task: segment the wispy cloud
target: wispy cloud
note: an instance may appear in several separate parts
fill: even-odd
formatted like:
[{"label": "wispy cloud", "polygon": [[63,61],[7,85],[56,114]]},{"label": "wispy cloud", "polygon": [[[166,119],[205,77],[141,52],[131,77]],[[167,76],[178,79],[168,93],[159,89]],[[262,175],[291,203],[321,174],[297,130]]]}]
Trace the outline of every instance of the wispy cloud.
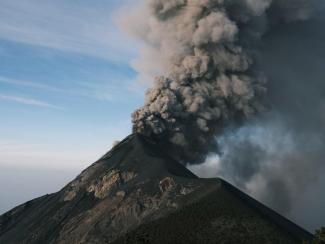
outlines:
[{"label": "wispy cloud", "polygon": [[116,60],[128,58],[133,51],[135,46],[130,45],[129,41],[113,24],[112,17],[113,11],[127,0],[116,0],[104,1],[94,0],[90,2],[87,0],[76,1],[78,2],[61,0],[54,1],[46,0],[31,0],[27,1],[15,0],[0,0],[0,38],[8,40],[42,46],[65,51],[68,51]]},{"label": "wispy cloud", "polygon": [[16,102],[21,104],[34,106],[46,108],[57,109],[61,110],[64,108],[57,106],[53,105],[46,102],[29,98],[22,97],[18,96],[13,96],[4,94],[0,94],[0,100],[4,100]]},{"label": "wispy cloud", "polygon": [[[128,91],[129,87],[130,81],[125,78],[121,77],[111,77],[106,81],[86,82],[82,81],[74,82],[69,82],[74,88],[67,88],[57,87],[45,84],[41,82],[30,81],[26,80],[15,79],[6,77],[0,75],[0,84],[2,83],[10,85],[17,87],[27,87],[42,91],[60,93],[64,94],[65,96],[84,97],[93,99],[101,101],[119,101],[124,100],[123,94]],[[4,96],[8,100],[14,100],[18,102],[18,97]],[[20,99],[34,102],[30,105],[36,105],[34,100],[28,99]],[[45,104],[42,102],[38,102],[38,104]],[[1,97],[0,93],[0,99],[6,99]]]},{"label": "wispy cloud", "polygon": [[15,79],[10,78],[2,76],[0,76],[0,83],[4,83],[12,85],[28,87],[45,90],[50,91],[59,92],[63,92],[66,90],[55,87],[44,84],[31,81]]}]

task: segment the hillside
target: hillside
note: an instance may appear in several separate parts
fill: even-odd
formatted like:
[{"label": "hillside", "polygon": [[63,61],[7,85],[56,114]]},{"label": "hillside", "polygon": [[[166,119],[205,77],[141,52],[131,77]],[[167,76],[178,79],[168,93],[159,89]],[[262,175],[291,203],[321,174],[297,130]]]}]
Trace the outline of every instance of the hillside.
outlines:
[{"label": "hillside", "polygon": [[137,134],[132,134],[116,146],[99,160],[82,172],[79,176],[60,191],[28,202],[8,212],[0,217],[0,243],[10,244],[15,243],[63,243],[67,244],[80,243],[260,243],[300,243],[304,240],[311,240],[313,236],[309,233],[248,196],[221,179],[200,179],[182,165],[171,158],[160,145],[150,139]]}]

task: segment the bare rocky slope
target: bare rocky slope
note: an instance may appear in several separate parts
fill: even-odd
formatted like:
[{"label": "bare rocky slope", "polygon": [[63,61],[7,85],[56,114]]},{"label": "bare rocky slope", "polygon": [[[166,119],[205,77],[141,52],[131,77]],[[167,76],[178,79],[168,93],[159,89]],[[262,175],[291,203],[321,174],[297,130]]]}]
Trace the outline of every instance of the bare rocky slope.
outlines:
[{"label": "bare rocky slope", "polygon": [[13,209],[0,217],[0,244],[27,243],[39,244],[52,243],[72,244],[90,243],[206,243],[301,243],[305,240],[309,241],[313,238],[311,234],[253,199],[221,179],[200,179],[165,153],[160,145],[154,141],[137,134],[132,134],[116,146],[99,160],[82,172],[79,176],[60,191],[28,202]]}]

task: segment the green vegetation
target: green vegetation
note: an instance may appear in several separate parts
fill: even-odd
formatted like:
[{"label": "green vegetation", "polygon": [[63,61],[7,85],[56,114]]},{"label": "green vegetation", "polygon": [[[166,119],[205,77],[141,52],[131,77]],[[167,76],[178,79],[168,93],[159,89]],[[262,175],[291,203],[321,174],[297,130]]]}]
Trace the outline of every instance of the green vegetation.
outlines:
[{"label": "green vegetation", "polygon": [[[311,243],[314,244],[324,244],[325,242],[325,227],[321,227],[320,229],[315,231],[315,238],[313,242]],[[303,244],[307,244],[310,242],[304,241]]]},{"label": "green vegetation", "polygon": [[314,244],[320,244],[325,243],[325,227],[323,227],[318,230],[316,230],[315,235],[315,239]]}]

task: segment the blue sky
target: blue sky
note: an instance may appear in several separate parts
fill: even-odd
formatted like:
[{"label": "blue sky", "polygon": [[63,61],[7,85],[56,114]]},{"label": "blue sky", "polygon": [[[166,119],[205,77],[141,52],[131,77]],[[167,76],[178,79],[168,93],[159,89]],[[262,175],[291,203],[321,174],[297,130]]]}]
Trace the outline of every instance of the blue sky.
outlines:
[{"label": "blue sky", "polygon": [[43,162],[21,160],[19,149],[28,147],[28,152],[39,153],[38,149],[48,152],[50,157],[62,150],[62,157],[70,157],[77,152],[79,159],[84,152],[88,155],[86,159],[93,159],[110,147],[112,141],[120,139],[130,132],[130,113],[142,103],[142,89],[134,89],[135,71],[130,67],[130,63],[137,55],[137,46],[118,29],[115,23],[114,18],[120,7],[124,5],[127,1],[113,0],[106,1],[100,0],[82,0],[72,1],[58,0],[54,1],[46,0],[0,0],[0,142],[3,148],[9,147],[12,149],[0,151],[0,164],[38,167],[61,168],[61,163],[66,167],[80,167],[79,163],[70,166],[66,161],[51,165]]},{"label": "blue sky", "polygon": [[[129,64],[137,55],[137,44],[124,35],[118,28],[115,22],[116,15],[121,7],[129,2],[125,0],[76,0],[72,1],[62,0],[0,0],[0,178],[5,179],[12,192],[19,191],[21,182],[17,181],[17,172],[24,174],[25,195],[11,199],[8,195],[8,202],[0,203],[0,212],[8,209],[14,205],[34,196],[57,190],[76,174],[107,151],[115,140],[122,139],[131,132],[130,113],[143,102],[143,88],[134,89],[136,74]],[[43,177],[42,189],[35,190],[35,175],[45,170],[50,177]]]}]

